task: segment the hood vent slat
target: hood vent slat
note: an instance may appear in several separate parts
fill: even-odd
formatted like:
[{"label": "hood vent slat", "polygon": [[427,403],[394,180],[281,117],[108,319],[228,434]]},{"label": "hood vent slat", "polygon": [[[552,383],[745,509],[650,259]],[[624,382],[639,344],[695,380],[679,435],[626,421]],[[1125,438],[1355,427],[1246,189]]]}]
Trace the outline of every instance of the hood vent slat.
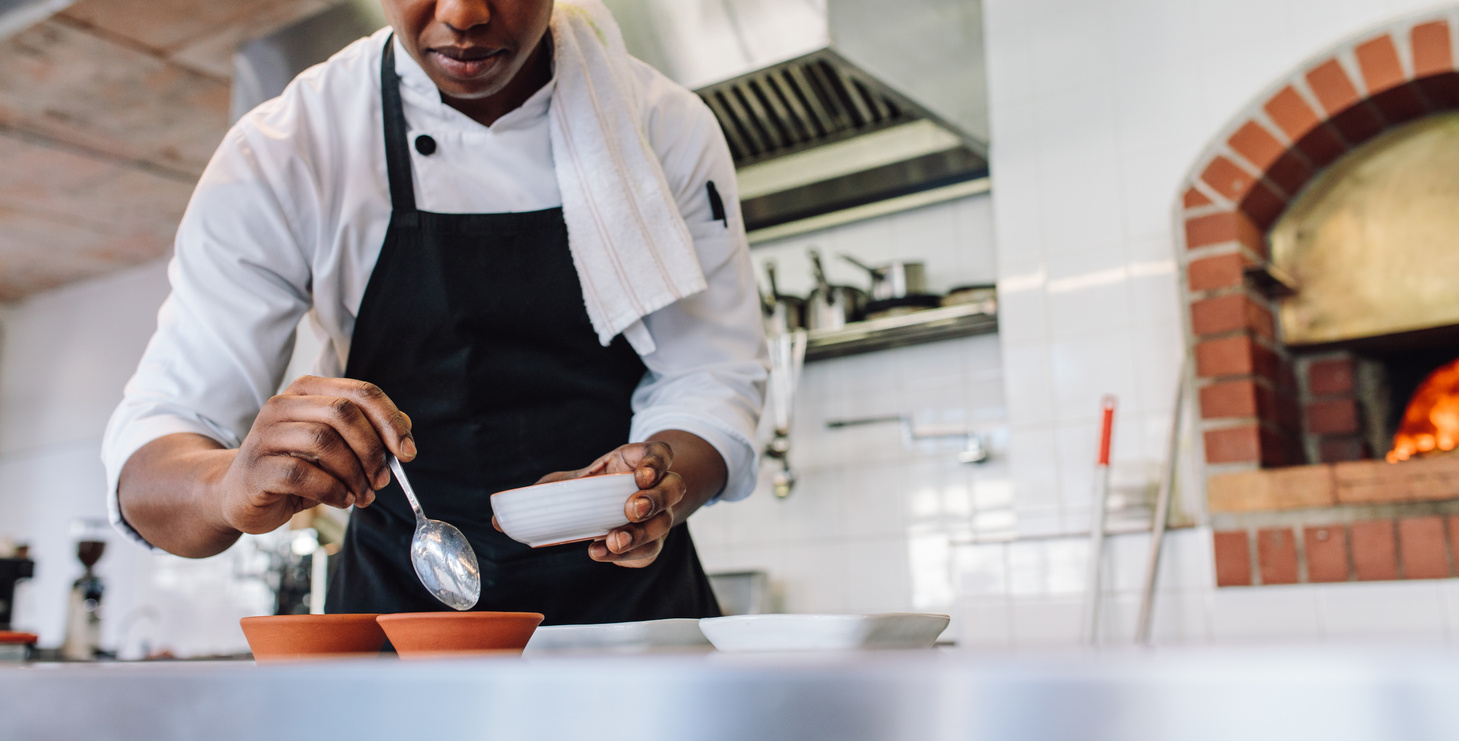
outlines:
[{"label": "hood vent slat", "polygon": [[722,124],[736,164],[741,167],[822,144],[916,120],[920,118],[847,71],[844,64],[834,64],[816,54],[705,88],[698,92]]}]

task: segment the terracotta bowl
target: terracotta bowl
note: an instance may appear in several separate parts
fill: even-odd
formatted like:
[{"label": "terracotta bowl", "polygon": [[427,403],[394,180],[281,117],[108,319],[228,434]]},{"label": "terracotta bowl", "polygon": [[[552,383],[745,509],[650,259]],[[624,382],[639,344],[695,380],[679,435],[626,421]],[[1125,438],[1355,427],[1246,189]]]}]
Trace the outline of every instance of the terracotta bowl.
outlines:
[{"label": "terracotta bowl", "polygon": [[450,654],[492,652],[521,652],[545,616],[539,613],[505,612],[431,612],[380,615],[377,619],[391,643],[402,658]]},{"label": "terracotta bowl", "polygon": [[385,642],[385,634],[377,622],[375,614],[325,614],[246,617],[239,621],[256,661],[267,661],[330,656],[377,655]]}]

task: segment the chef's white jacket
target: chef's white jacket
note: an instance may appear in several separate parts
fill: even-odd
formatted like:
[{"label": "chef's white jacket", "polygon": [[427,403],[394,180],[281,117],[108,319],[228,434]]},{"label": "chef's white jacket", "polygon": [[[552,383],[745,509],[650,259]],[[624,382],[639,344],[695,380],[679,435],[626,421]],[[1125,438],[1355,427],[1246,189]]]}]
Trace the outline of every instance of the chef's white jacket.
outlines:
[{"label": "chef's white jacket", "polygon": [[[109,479],[111,519],[120,530],[146,544],[121,518],[116,495],[119,472],[136,449],[163,435],[187,432],[208,436],[231,448],[241,444],[260,408],[278,389],[293,349],[296,327],[306,311],[324,345],[315,374],[341,376],[348,357],[356,315],[383,241],[391,212],[384,151],[379,69],[386,28],[303,73],[282,94],[246,115],[230,130],[202,175],[180,225],[169,270],[171,293],[159,312],[158,327],[105,432],[102,455]],[[758,455],[754,440],[767,370],[757,293],[738,204],[733,163],[714,115],[696,96],[635,59],[641,89],[643,123],[693,238],[709,289],[643,318],[657,349],[642,357],[648,371],[632,398],[631,442],[671,428],[691,432],[711,443],[727,463],[729,478],[720,500],[748,497],[755,485]],[[445,104],[422,68],[397,42],[395,54],[410,142],[427,133],[438,145],[433,155],[411,151],[417,205],[423,210],[450,213],[521,212],[562,205],[554,173],[547,118],[553,83],[487,128]],[[706,186],[712,180],[724,198],[729,223],[714,220]]]}]

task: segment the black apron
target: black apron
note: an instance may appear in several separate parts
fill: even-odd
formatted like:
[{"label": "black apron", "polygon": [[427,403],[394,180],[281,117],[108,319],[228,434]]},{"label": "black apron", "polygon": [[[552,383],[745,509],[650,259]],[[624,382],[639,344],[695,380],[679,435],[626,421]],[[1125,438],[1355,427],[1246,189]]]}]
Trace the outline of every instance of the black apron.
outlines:
[{"label": "black apron", "polygon": [[[377,384],[412,420],[419,456],[406,467],[426,515],[456,525],[470,541],[480,561],[482,588],[476,610],[542,612],[547,624],[576,624],[719,615],[718,607],[685,525],[673,528],[654,564],[635,570],[590,560],[584,542],[532,550],[492,528],[491,493],[533,484],[546,473],[583,467],[629,440],[630,397],[646,371],[641,359],[620,335],[609,347],[600,346],[586,312],[560,208],[525,213],[441,214],[416,210],[407,136],[391,39],[386,41],[381,70],[386,155],[393,211],[387,234],[360,306],[345,376]],[[415,517],[394,480],[368,508],[354,509],[328,590],[326,612],[381,613],[447,610],[419,583],[408,558]]]}]

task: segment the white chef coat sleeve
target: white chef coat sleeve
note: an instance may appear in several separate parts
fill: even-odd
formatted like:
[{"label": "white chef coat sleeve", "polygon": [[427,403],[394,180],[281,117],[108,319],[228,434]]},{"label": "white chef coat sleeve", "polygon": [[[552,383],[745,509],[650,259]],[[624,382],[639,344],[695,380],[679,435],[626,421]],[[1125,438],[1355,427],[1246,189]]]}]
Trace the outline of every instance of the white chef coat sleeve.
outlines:
[{"label": "white chef coat sleeve", "polygon": [[[715,117],[699,98],[641,64],[639,78],[645,82],[649,139],[660,159],[681,212],[688,224],[708,286],[707,290],[677,302],[644,318],[657,350],[643,357],[648,372],[633,397],[632,439],[640,442],[656,432],[674,428],[695,434],[710,443],[723,456],[728,472],[727,484],[715,500],[737,500],[749,496],[756,486],[759,456],[755,434],[764,399],[768,361],[758,297],[744,225],[740,215],[733,161]],[[707,187],[711,180],[721,196],[728,224],[714,219]]]},{"label": "white chef coat sleeve", "polygon": [[292,351],[297,323],[310,305],[310,265],[300,249],[298,213],[315,206],[308,169],[288,139],[262,125],[270,122],[262,110],[254,112],[228,133],[198,183],[177,232],[174,256],[167,270],[172,291],[159,311],[157,329],[108,424],[101,449],[108,478],[110,520],[124,535],[151,547],[121,516],[116,492],[121,468],[140,447],[165,435],[187,432],[207,436],[228,447],[236,447],[246,435],[259,409],[278,388]]}]

